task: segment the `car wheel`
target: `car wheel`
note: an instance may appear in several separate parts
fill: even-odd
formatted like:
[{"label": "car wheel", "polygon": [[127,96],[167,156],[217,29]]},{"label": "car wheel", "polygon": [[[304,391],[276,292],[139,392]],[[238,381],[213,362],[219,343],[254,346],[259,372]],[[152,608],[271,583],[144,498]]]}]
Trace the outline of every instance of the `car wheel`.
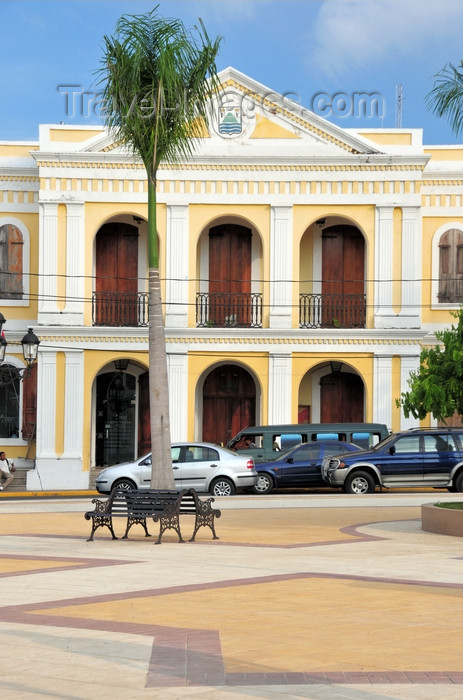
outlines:
[{"label": "car wheel", "polygon": [[122,478],[115,482],[112,488],[112,490],[128,490],[137,489],[137,487],[135,483],[131,480],[130,479]]},{"label": "car wheel", "polygon": [[235,487],[232,481],[225,477],[216,479],[211,486],[210,491],[213,496],[229,496],[235,494]]},{"label": "car wheel", "polygon": [[253,488],[253,492],[257,494],[267,494],[271,492],[274,487],[274,483],[272,478],[268,474],[264,473],[258,473],[258,479],[257,484]]},{"label": "car wheel", "polygon": [[454,480],[454,485],[456,493],[457,492],[463,492],[463,471],[460,471],[459,473]]},{"label": "car wheel", "polygon": [[375,483],[373,477],[367,472],[358,471],[346,477],[345,488],[346,493],[355,494],[365,494],[374,492],[375,488]]}]

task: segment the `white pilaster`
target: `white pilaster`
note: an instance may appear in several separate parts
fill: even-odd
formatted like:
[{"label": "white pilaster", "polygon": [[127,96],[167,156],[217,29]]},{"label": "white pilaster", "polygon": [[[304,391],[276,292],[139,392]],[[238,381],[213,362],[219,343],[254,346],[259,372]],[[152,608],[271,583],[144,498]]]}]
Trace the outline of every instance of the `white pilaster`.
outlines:
[{"label": "white pilaster", "polygon": [[167,206],[166,275],[166,307],[165,326],[169,328],[186,328],[188,324],[188,271],[189,249],[188,226],[188,206]]},{"label": "white pilaster", "polygon": [[84,232],[84,203],[67,203],[66,252],[66,305],[64,310],[65,318],[62,322],[68,325],[83,325],[84,305],[84,249],[85,245]]},{"label": "white pilaster", "polygon": [[270,353],[269,357],[268,418],[267,424],[280,424],[291,423],[292,391],[291,393],[292,381],[292,357],[290,353]]},{"label": "white pilaster", "polygon": [[384,423],[390,430],[392,422],[392,356],[375,356],[374,361],[373,394],[373,422]]},{"label": "white pilaster", "polygon": [[83,433],[83,398],[84,376],[84,359],[82,350],[67,350],[65,353],[65,393],[64,440],[64,451],[62,458],[79,460],[79,464],[81,464],[82,455]]},{"label": "white pilaster", "polygon": [[39,323],[44,324],[56,322],[56,315],[60,313],[57,304],[57,262],[58,240],[58,205],[54,203],[41,203],[39,221],[40,230],[39,243],[39,279],[38,283],[39,291],[38,311]]},{"label": "white pilaster", "polygon": [[392,306],[393,296],[392,298],[394,272],[393,271],[393,206],[378,206],[376,210],[375,266],[375,327],[382,328],[391,326],[391,316],[396,317],[396,315],[393,311]]},{"label": "white pilaster", "polygon": [[168,369],[169,399],[170,411],[170,429],[172,442],[179,441],[185,441],[187,438],[188,422],[188,408],[189,404],[194,404],[194,399],[188,396],[188,361],[187,352],[171,354],[167,354]]},{"label": "white pilaster", "polygon": [[56,389],[57,385],[56,368],[56,351],[42,350],[39,349],[37,376],[37,438],[36,447],[38,459],[47,458],[56,458],[55,446],[56,426]]},{"label": "white pilaster", "polygon": [[292,325],[292,280],[294,276],[292,272],[293,243],[292,226],[292,208],[288,206],[284,207],[273,206],[271,210],[270,253],[270,328],[290,329]]},{"label": "white pilaster", "polygon": [[[419,370],[420,360],[419,356],[407,356],[401,358],[401,368],[400,391],[401,393],[409,391],[410,388],[408,382],[411,372]],[[407,429],[419,426],[420,422],[410,415],[407,419],[401,411],[401,421],[400,425],[401,429]]]},{"label": "white pilaster", "polygon": [[410,327],[419,328],[421,324],[421,286],[422,270],[421,266],[422,252],[421,235],[421,208],[416,206],[402,207],[402,309],[400,315],[402,322],[401,327]]}]

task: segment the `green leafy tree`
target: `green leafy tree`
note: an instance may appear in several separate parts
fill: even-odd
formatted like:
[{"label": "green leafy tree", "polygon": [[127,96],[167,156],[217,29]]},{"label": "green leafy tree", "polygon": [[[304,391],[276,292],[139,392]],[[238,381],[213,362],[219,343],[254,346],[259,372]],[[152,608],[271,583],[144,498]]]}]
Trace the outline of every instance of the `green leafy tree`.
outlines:
[{"label": "green leafy tree", "polygon": [[455,414],[463,415],[463,309],[452,315],[458,319],[457,325],[452,324],[451,328],[435,334],[440,344],[432,348],[424,348],[420,355],[420,369],[411,373],[409,380],[410,391],[402,393],[401,398],[397,400],[397,406],[402,408],[405,416],[411,415],[416,418],[424,419],[428,414],[432,414],[434,418],[444,421]]},{"label": "green leafy tree", "polygon": [[199,138],[203,135],[211,98],[220,86],[215,62],[221,38],[210,41],[201,19],[193,31],[188,31],[180,20],[164,18],[158,14],[156,6],[152,11],[139,15],[124,15],[117,21],[114,37],[105,36],[102,66],[98,72],[102,89],[102,113],[106,125],[115,138],[133,151],[142,161],[146,170],[148,183],[149,297],[149,379],[152,458],[153,464],[151,486],[155,488],[174,488],[171,455],[167,365],[160,282],[156,213],[156,190],[157,172],[161,162],[177,163],[191,155]]},{"label": "green leafy tree", "polygon": [[440,117],[444,116],[447,118],[454,133],[458,136],[463,130],[463,59],[458,66],[448,63],[440,72],[436,74],[433,88],[426,97],[426,101],[429,108]]}]

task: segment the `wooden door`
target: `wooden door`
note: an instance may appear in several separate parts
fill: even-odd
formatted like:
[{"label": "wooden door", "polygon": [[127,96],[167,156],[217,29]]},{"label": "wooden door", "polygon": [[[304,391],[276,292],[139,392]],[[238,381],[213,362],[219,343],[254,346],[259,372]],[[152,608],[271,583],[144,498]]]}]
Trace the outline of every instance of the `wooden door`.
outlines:
[{"label": "wooden door", "polygon": [[240,431],[244,427],[255,424],[256,392],[254,381],[247,371],[234,365],[222,365],[211,372],[204,383],[203,392],[203,440],[225,445],[233,435]]},{"label": "wooden door", "polygon": [[0,227],[0,297],[10,299],[21,299],[23,292],[23,250],[24,244],[21,232],[16,226],[7,224]]},{"label": "wooden door", "polygon": [[138,406],[138,456],[142,456],[151,450],[151,435],[150,416],[149,393],[149,373],[147,372],[140,376],[138,381],[139,385]]},{"label": "wooden door", "polygon": [[320,422],[325,423],[348,422],[364,422],[364,389],[363,382],[359,376],[351,373],[344,373],[332,373],[323,377],[320,382],[320,399],[321,409]]},{"label": "wooden door", "polygon": [[252,235],[251,230],[245,227],[231,224],[227,224],[211,228],[209,234],[209,319],[215,326],[249,326],[251,322],[251,269]]},{"label": "wooden door", "polygon": [[110,223],[103,226],[99,231],[96,238],[96,304],[94,317],[96,325],[123,326],[137,326],[138,258],[138,229],[132,225],[117,223]]},{"label": "wooden door", "polygon": [[356,227],[344,225],[339,225],[325,228],[322,235],[322,325],[326,327],[363,327],[365,323],[364,277],[364,259],[365,249],[363,236]]},{"label": "wooden door", "polygon": [[439,245],[439,285],[438,298],[440,303],[463,303],[463,234],[458,229],[450,229],[440,238]]},{"label": "wooden door", "polygon": [[22,436],[23,440],[31,441],[35,441],[37,417],[37,363],[33,363],[24,374],[23,385],[22,427]]}]

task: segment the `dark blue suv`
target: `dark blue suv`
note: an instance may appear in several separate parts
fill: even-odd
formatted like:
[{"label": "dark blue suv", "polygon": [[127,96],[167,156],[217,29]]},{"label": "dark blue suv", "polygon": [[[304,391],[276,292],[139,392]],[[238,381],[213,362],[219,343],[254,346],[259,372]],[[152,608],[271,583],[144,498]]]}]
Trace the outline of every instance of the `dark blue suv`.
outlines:
[{"label": "dark blue suv", "polygon": [[328,486],[321,476],[321,465],[324,457],[339,454],[348,450],[358,452],[362,449],[354,444],[336,440],[322,440],[318,441],[312,441],[298,445],[275,460],[255,464],[255,468],[258,473],[258,483],[253,487],[253,491],[258,494],[269,494],[274,488],[291,487],[324,487]]},{"label": "dark blue suv", "polygon": [[413,429],[392,434],[373,448],[354,454],[348,453],[334,457],[325,457],[322,466],[322,475],[328,485],[341,488],[348,493],[363,494],[373,492],[377,485],[381,488],[413,487],[420,488],[444,488],[452,492],[463,492],[463,429],[428,428],[430,429]]}]

